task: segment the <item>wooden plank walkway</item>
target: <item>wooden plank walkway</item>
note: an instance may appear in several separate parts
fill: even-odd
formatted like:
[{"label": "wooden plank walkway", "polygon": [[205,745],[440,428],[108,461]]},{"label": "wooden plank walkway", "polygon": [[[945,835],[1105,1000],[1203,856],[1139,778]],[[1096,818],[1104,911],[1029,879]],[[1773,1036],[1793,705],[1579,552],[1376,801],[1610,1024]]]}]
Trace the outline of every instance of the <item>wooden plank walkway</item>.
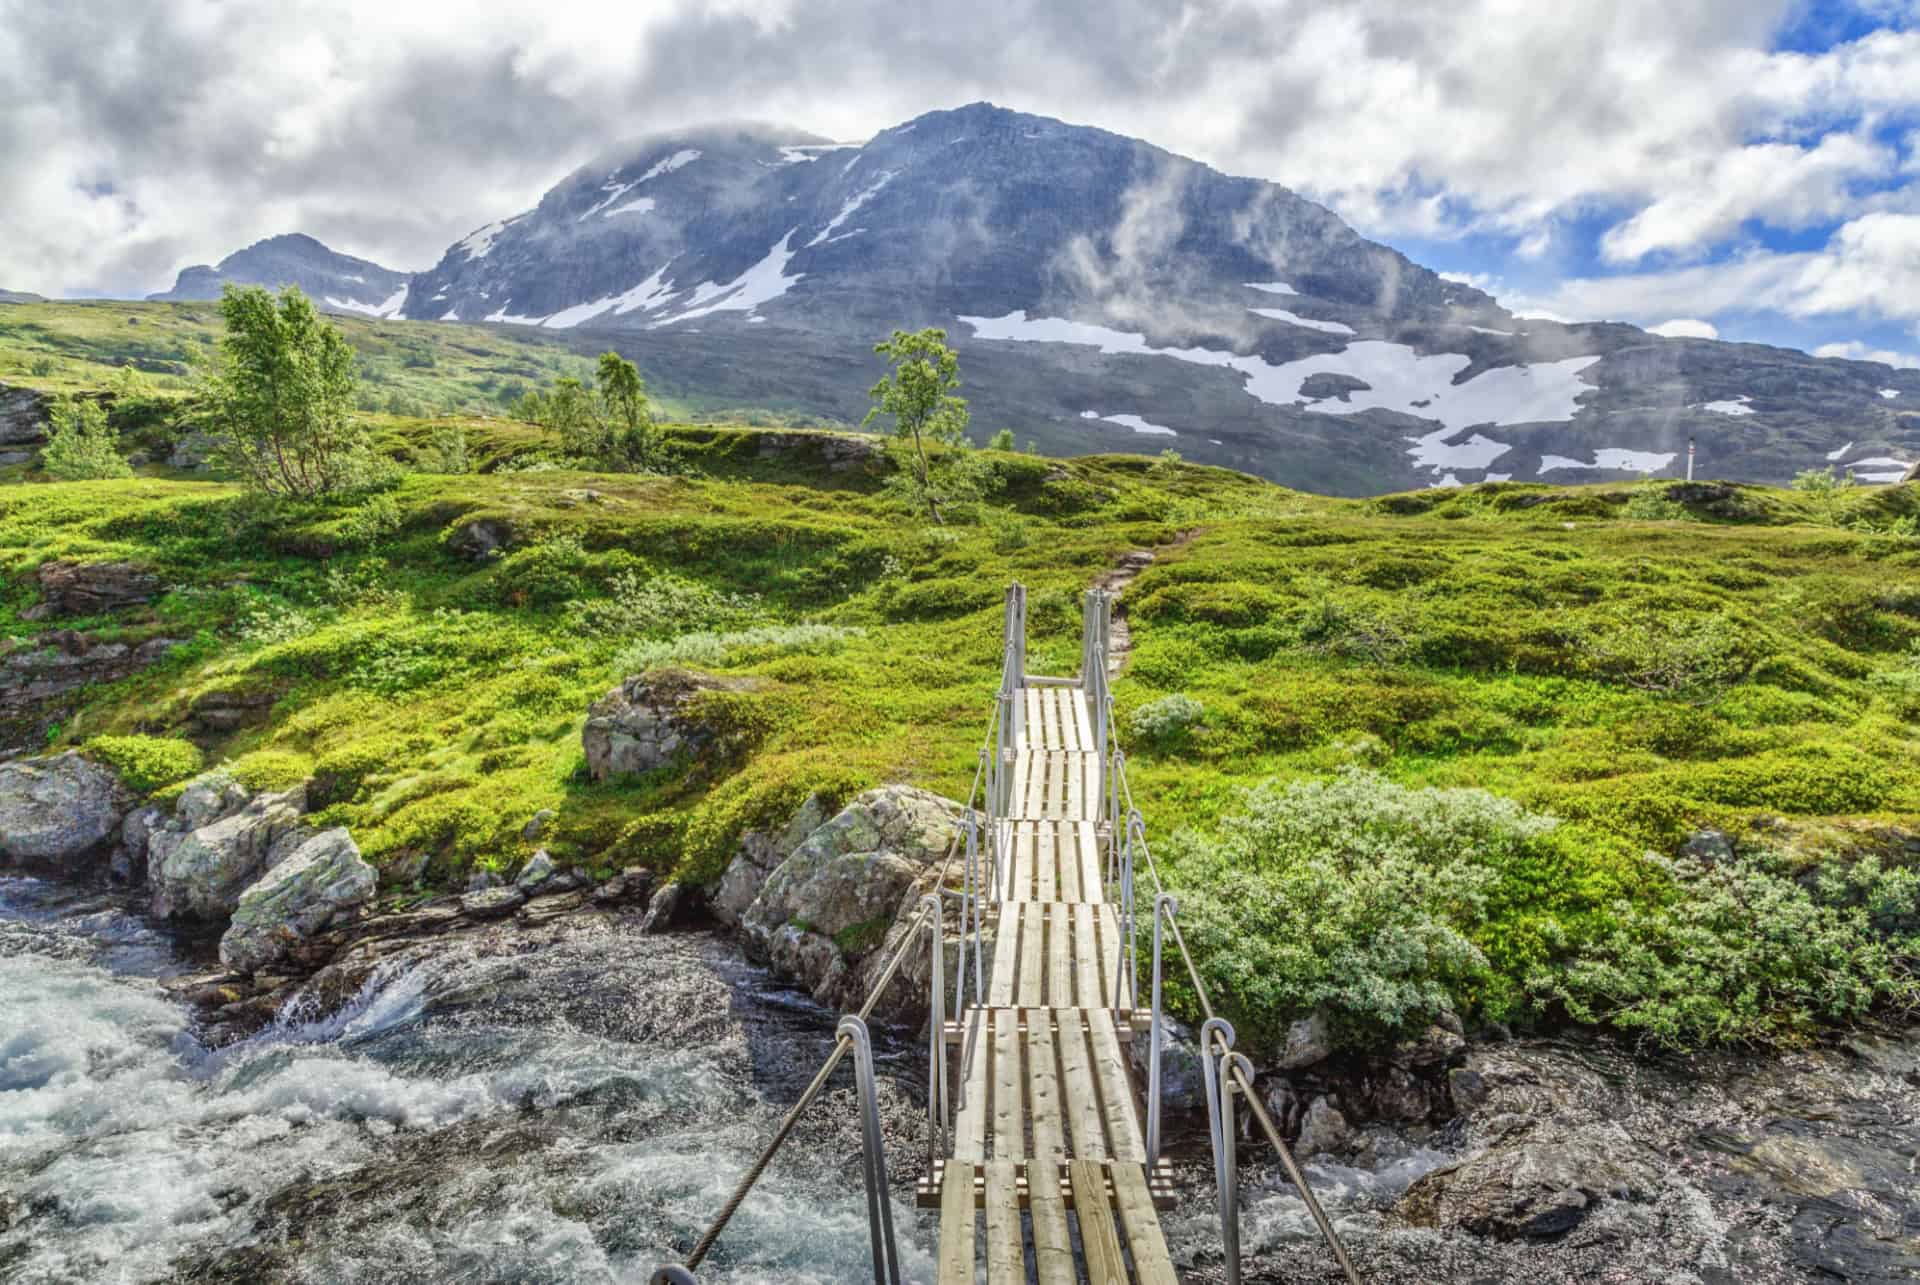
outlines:
[{"label": "wooden plank walkway", "polygon": [[1133,1014],[1121,1007],[1122,925],[1104,884],[1102,767],[1084,692],[1077,686],[1027,686],[1014,691],[1015,731],[1007,815],[994,821],[1006,862],[1006,887],[989,912],[995,943],[985,1005],[972,1005],[947,1030],[963,1054],[952,1153],[920,1186],[920,1204],[940,1209],[939,1285],[976,1285],[983,1265],[988,1285],[1178,1285],[1156,1211],[1173,1203],[1169,1170],[1146,1168],[1142,1102],[1127,1050],[1133,1035]]}]

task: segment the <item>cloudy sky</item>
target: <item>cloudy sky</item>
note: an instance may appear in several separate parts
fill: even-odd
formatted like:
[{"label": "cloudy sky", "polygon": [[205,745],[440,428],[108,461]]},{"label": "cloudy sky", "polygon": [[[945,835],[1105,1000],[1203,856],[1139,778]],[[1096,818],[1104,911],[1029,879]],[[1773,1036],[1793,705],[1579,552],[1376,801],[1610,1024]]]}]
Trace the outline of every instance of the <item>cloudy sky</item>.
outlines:
[{"label": "cloudy sky", "polygon": [[1135,135],[1234,173],[1270,178],[1327,202],[1365,233],[1493,291],[1514,308],[1572,319],[1603,318],[1920,364],[1920,0],[944,0],[528,0],[0,0],[0,287],[54,294],[136,295],[165,288],[180,265],[210,261],[263,236],[295,229],[399,269],[423,268],[478,224],[525,207],[565,171],[618,140],[715,119],[754,117],[852,141],[925,111],[981,99]]}]

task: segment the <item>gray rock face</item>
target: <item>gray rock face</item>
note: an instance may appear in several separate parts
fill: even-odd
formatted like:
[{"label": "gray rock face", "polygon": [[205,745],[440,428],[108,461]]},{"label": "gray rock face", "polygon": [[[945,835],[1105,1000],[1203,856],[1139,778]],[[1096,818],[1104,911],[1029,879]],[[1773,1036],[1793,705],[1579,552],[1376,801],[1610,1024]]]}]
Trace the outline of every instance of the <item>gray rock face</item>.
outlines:
[{"label": "gray rock face", "polygon": [[219,445],[219,439],[213,435],[199,430],[190,430],[182,435],[174,444],[167,460],[169,466],[177,469],[197,471],[203,469]]},{"label": "gray rock face", "polygon": [[1512,1143],[1495,1147],[1459,1165],[1436,1171],[1413,1185],[1405,1199],[1405,1209],[1419,1225],[1454,1227],[1503,1240],[1555,1238],[1573,1229],[1606,1201],[1645,1201],[1658,1181],[1658,1171],[1639,1155],[1640,1149],[1622,1127],[1612,1122],[1597,1122],[1575,1127],[1543,1127]]},{"label": "gray rock face", "polygon": [[[1161,1040],[1162,1112],[1189,1112],[1203,1108],[1205,1102],[1204,1069],[1195,1031],[1186,1024],[1163,1013]],[[1142,1030],[1131,1042],[1131,1055],[1140,1080],[1142,1094],[1146,1092],[1150,1068],[1150,1032]]]},{"label": "gray rock face", "polygon": [[498,918],[511,914],[525,904],[528,898],[526,892],[511,886],[486,888],[463,895],[459,900],[462,912],[472,917],[481,919]]},{"label": "gray rock face", "polygon": [[229,255],[216,266],[197,265],[181,270],[172,290],[148,297],[160,301],[218,300],[225,284],[258,285],[276,290],[288,284],[299,286],[323,310],[394,315],[406,298],[407,275],[368,261],[335,252],[310,236],[289,234],[268,238]]},{"label": "gray rock face", "polygon": [[45,395],[33,389],[16,387],[0,384],[0,446],[38,446],[44,443],[48,434],[47,401]]},{"label": "gray rock face", "polygon": [[550,855],[545,850],[539,850],[531,857],[515,879],[514,886],[520,890],[529,892],[552,879],[556,873],[556,867]]},{"label": "gray rock face", "polygon": [[1325,1012],[1317,1010],[1307,1017],[1290,1023],[1284,1048],[1274,1065],[1281,1070],[1291,1070],[1303,1068],[1324,1060],[1333,1052],[1333,1037]]},{"label": "gray rock face", "polygon": [[645,772],[663,766],[683,752],[697,752],[714,742],[714,731],[701,723],[695,710],[699,697],[708,691],[733,692],[750,690],[758,684],[747,678],[725,678],[668,668],[631,677],[592,706],[582,736],[590,776],[595,780]]},{"label": "gray rock face", "polygon": [[488,519],[476,519],[463,524],[446,538],[447,549],[460,556],[478,562],[489,560],[504,551],[512,542],[513,532],[505,522]]},{"label": "gray rock face", "polygon": [[[182,916],[216,920],[233,914],[246,888],[266,869],[278,863],[308,836],[298,825],[305,805],[304,788],[247,798],[236,810],[230,810],[237,792],[246,793],[220,773],[187,810],[185,793],[174,823],[150,836],[148,847],[153,914],[159,918]],[[195,826],[192,820],[216,812],[218,817]]]},{"label": "gray rock face", "polygon": [[69,873],[81,873],[85,865],[107,852],[133,799],[112,771],[71,751],[51,758],[17,760],[0,765],[0,855]]},{"label": "gray rock face", "polygon": [[241,893],[219,948],[222,962],[231,968],[251,973],[284,959],[290,950],[371,900],[377,885],[377,873],[364,860],[346,829],[336,828],[307,837]]},{"label": "gray rock face", "polygon": [[1326,1095],[1314,1097],[1305,1112],[1295,1148],[1296,1155],[1301,1158],[1322,1154],[1340,1154],[1347,1150],[1352,1131],[1344,1116]]},{"label": "gray rock face", "polygon": [[[952,801],[913,787],[887,786],[864,793],[806,837],[767,880],[740,922],[748,949],[806,987],[820,1002],[845,1005],[863,998],[872,981],[867,964],[878,966],[916,911],[918,899],[938,874],[937,866],[960,833],[965,809]],[[922,954],[913,968],[904,968],[898,996],[890,998],[889,1010],[899,1016],[925,1005],[926,959]]]},{"label": "gray rock face", "polygon": [[121,841],[112,858],[111,870],[115,881],[127,886],[136,886],[146,880],[150,835],[165,824],[166,812],[157,806],[148,806],[129,812],[122,822]]},{"label": "gray rock face", "polygon": [[55,630],[24,643],[0,643],[0,758],[45,744],[48,728],[65,717],[79,697],[92,684],[117,681],[157,662],[179,643],[172,639],[153,639],[134,647],[120,642],[103,642],[75,630]]},{"label": "gray rock face", "polygon": [[828,819],[818,795],[810,795],[784,826],[776,831],[753,831],[742,835],[740,850],[729,865],[711,902],[711,909],[716,919],[729,926],[736,926],[757,897],[769,876],[810,834]]},{"label": "gray rock face", "polygon": [[105,614],[150,601],[161,590],[160,580],[151,570],[129,562],[78,563],[54,560],[42,564],[35,572],[44,601],[29,610],[28,617],[37,619],[55,615],[88,616]]}]

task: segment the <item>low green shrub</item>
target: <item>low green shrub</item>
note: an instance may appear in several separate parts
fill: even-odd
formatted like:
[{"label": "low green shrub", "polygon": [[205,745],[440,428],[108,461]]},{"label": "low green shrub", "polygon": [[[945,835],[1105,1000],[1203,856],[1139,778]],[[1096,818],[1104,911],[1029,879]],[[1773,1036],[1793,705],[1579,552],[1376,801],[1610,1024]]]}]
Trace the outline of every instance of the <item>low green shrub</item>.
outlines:
[{"label": "low green shrub", "polygon": [[144,795],[192,777],[202,769],[203,755],[199,747],[182,739],[135,734],[122,736],[106,735],[93,737],[84,746],[87,755],[112,767],[128,787]]},{"label": "low green shrub", "polygon": [[272,749],[262,749],[246,754],[224,766],[231,776],[252,792],[276,792],[288,790],[307,781],[313,773],[313,763],[307,756],[291,751]]},{"label": "low green shrub", "polygon": [[1129,729],[1136,739],[1158,750],[1173,749],[1186,742],[1201,725],[1206,711],[1200,702],[1184,694],[1176,693],[1149,702],[1135,709],[1129,719]]},{"label": "low green shrub", "polygon": [[843,650],[850,641],[864,636],[864,629],[820,624],[764,625],[740,631],[687,633],[670,639],[642,641],[622,652],[615,663],[621,672],[630,674],[668,665],[689,665],[704,669],[758,663],[786,656],[835,654]]},{"label": "low green shrub", "polygon": [[656,638],[712,630],[748,623],[766,614],[758,595],[725,593],[672,574],[651,575],[629,570],[613,576],[607,597],[577,600],[568,603],[567,612],[570,625],[581,634],[598,637],[652,636]]}]

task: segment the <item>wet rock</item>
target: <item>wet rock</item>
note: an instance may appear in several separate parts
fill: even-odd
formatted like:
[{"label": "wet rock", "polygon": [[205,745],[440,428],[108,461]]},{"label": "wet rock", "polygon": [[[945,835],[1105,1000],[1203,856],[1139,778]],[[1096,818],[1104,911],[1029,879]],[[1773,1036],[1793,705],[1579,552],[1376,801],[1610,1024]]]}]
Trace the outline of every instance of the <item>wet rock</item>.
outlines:
[{"label": "wet rock", "polygon": [[696,753],[713,743],[718,733],[698,716],[699,699],[708,692],[732,693],[752,690],[761,685],[757,679],[717,677],[677,668],[666,668],[630,677],[592,706],[581,737],[591,779],[598,780],[646,772],[663,766],[682,753]]},{"label": "wet rock", "polygon": [[1466,1040],[1458,1028],[1458,1022],[1455,1018],[1448,1026],[1435,1022],[1417,1036],[1396,1043],[1387,1054],[1389,1061],[1401,1067],[1428,1067],[1446,1062],[1466,1049]]},{"label": "wet rock", "polygon": [[774,831],[753,831],[742,835],[738,852],[726,870],[710,906],[715,917],[724,924],[735,927],[758,896],[768,877],[810,834],[828,819],[823,802],[817,794],[808,796],[785,825]]},{"label": "wet rock", "polygon": [[[1196,1034],[1190,1026],[1163,1014],[1160,1040],[1163,1112],[1185,1113],[1201,1109],[1204,1105],[1203,1067]],[[1144,1094],[1150,1068],[1151,1031],[1143,1030],[1137,1033],[1131,1044],[1131,1052]]]},{"label": "wet rock", "polygon": [[1732,840],[1725,832],[1715,829],[1703,829],[1693,833],[1683,845],[1681,850],[1684,855],[1706,864],[1712,865],[1731,861],[1735,854]]},{"label": "wet rock", "polygon": [[1321,1154],[1337,1155],[1345,1153],[1349,1146],[1352,1130],[1345,1117],[1325,1094],[1314,1098],[1306,1108],[1294,1150],[1299,1159]]},{"label": "wet rock", "polygon": [[528,841],[535,841],[542,837],[557,813],[552,809],[539,809],[522,829],[522,838]]},{"label": "wet rock", "polygon": [[120,843],[113,856],[111,866],[112,877],[123,886],[136,886],[146,881],[149,842],[151,834],[164,826],[167,818],[164,809],[148,805],[128,813],[122,822]]},{"label": "wet rock", "polygon": [[1484,1076],[1470,1067],[1460,1067],[1449,1070],[1447,1083],[1450,1097],[1456,1110],[1461,1113],[1471,1113],[1488,1101],[1489,1087]]},{"label": "wet rock", "polygon": [[40,565],[36,573],[43,601],[22,614],[27,619],[43,619],[52,616],[89,616],[102,615],[150,601],[161,589],[159,578],[148,569],[130,562],[78,563],[54,559]]},{"label": "wet rock", "polygon": [[653,933],[691,922],[697,918],[704,904],[700,891],[692,886],[676,881],[662,886],[652,896],[640,927],[643,933]]},{"label": "wet rock", "polygon": [[460,525],[446,540],[446,547],[455,554],[472,561],[485,561],[499,556],[513,541],[514,533],[510,525],[504,521],[495,519],[476,519]]},{"label": "wet rock", "polygon": [[1369,1071],[1364,1080],[1364,1099],[1367,1110],[1375,1118],[1404,1123],[1414,1123],[1426,1120],[1433,1114],[1435,1094],[1429,1083],[1402,1066],[1388,1064]]},{"label": "wet rock", "polygon": [[16,760],[0,765],[0,855],[72,875],[84,874],[95,858],[106,855],[133,800],[110,769],[70,751],[50,758]]},{"label": "wet rock", "polygon": [[611,907],[629,904],[645,904],[650,900],[655,876],[649,868],[636,866],[627,868],[595,889],[591,895],[592,902],[598,906]]},{"label": "wet rock", "polygon": [[[872,957],[877,963],[917,910],[917,902],[959,833],[965,809],[952,801],[913,787],[887,786],[864,793],[806,837],[768,879],[740,922],[749,951],[770,960],[824,1003],[844,1004],[864,995],[862,962]],[[905,975],[897,999],[901,1018],[925,1005],[926,965],[922,956]],[[809,939],[804,953],[787,944],[776,957],[775,941],[792,939],[791,927],[827,941],[834,951],[823,951]]]},{"label": "wet rock", "polygon": [[545,850],[538,850],[528,861],[514,881],[514,886],[523,891],[530,892],[548,882],[555,876],[556,868],[551,856]]},{"label": "wet rock", "polygon": [[1523,1129],[1514,1140],[1497,1145],[1457,1165],[1437,1170],[1414,1183],[1401,1202],[1401,1214],[1416,1225],[1459,1229],[1500,1240],[1557,1238],[1576,1228],[1607,1201],[1648,1202],[1658,1181],[1658,1169],[1619,1124],[1603,1121],[1578,1126]]},{"label": "wet rock", "polygon": [[220,958],[228,967],[253,972],[284,959],[293,947],[372,900],[378,882],[375,870],[365,862],[346,828],[334,828],[309,837],[242,892],[219,946]]},{"label": "wet rock", "polygon": [[490,870],[480,869],[472,872],[467,882],[466,889],[469,893],[482,891],[501,886],[503,882],[499,876]]},{"label": "wet rock", "polygon": [[[239,786],[215,773],[190,814],[183,809],[172,824],[152,834],[149,840],[149,876],[152,887],[152,911],[157,918],[187,916],[215,920],[232,914],[244,890],[265,869],[287,855],[305,836],[298,823],[305,806],[304,788],[250,797],[236,810],[228,811]],[[193,819],[210,809],[222,812],[218,819],[190,828]]]},{"label": "wet rock", "polygon": [[516,887],[490,887],[479,891],[467,893],[460,898],[460,910],[470,917],[483,919],[498,918],[511,914],[527,902],[527,894]]},{"label": "wet rock", "polygon": [[1325,1011],[1316,1010],[1308,1017],[1292,1022],[1288,1029],[1285,1045],[1274,1065],[1281,1070],[1294,1070],[1313,1065],[1330,1056],[1333,1050],[1333,1037]]}]

